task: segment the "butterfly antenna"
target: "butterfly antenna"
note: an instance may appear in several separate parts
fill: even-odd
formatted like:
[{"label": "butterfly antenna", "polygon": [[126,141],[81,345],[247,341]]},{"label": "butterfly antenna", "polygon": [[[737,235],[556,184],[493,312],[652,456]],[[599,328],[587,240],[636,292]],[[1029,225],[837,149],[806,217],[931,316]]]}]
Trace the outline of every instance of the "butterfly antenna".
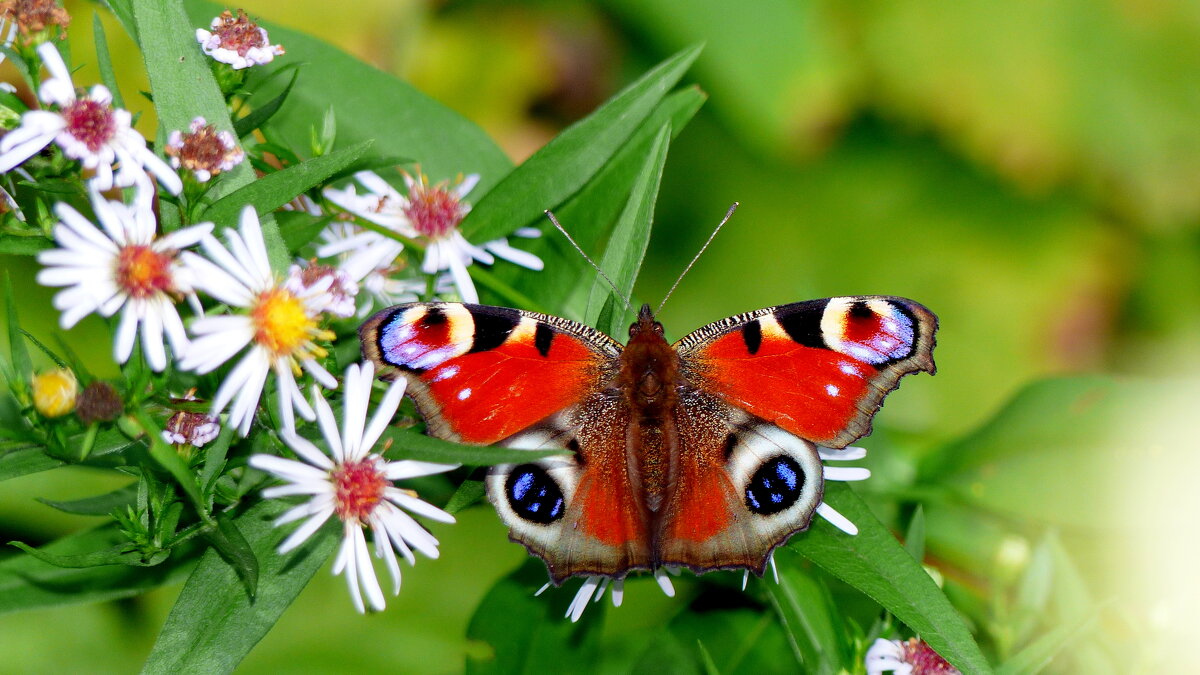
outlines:
[{"label": "butterfly antenna", "polygon": [[629,298],[625,297],[611,279],[583,250],[559,222],[550,210],[545,210],[545,214],[556,228],[570,243],[575,249],[595,270],[610,286],[616,295],[622,299],[627,309],[632,310]]},{"label": "butterfly antenna", "polygon": [[655,312],[656,315],[661,313],[663,307],[686,275],[712,242],[717,234],[730,219],[739,206],[739,202],[734,202],[730,207],[723,218],[713,231],[707,240],[676,280],[664,298]]}]

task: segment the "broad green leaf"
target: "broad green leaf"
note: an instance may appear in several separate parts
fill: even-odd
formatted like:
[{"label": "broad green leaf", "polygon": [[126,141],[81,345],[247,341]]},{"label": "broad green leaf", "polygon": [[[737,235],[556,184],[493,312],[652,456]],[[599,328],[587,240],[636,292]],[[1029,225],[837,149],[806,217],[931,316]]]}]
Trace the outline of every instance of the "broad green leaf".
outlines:
[{"label": "broad green leaf", "polygon": [[553,209],[577,192],[608,162],[683,75],[700,52],[700,46],[693,46],[674,55],[648,72],[608,101],[599,109],[562,132],[509,174],[478,202],[462,223],[463,233],[472,241],[485,241],[503,236],[542,217],[545,210]]},{"label": "broad green leaf", "polygon": [[[19,555],[0,562],[0,613],[54,606],[97,602],[133,596],[164,584],[172,583],[182,578],[190,566],[182,550],[177,549],[175,554],[165,563],[149,568],[132,567],[125,565],[111,565],[81,569],[57,567],[27,554]],[[42,548],[43,553],[66,556],[80,555],[118,545],[128,541],[113,524],[64,537]]]},{"label": "broad green leaf", "polygon": [[[694,86],[670,94],[664,98],[610,162],[556,213],[562,223],[586,252],[599,252],[608,238],[661,127],[669,122],[673,134],[679,134],[706,100],[704,94]],[[554,313],[582,320],[590,286],[577,283],[581,277],[593,275],[594,271],[557,231],[549,228],[541,238],[520,241],[520,245],[543,258],[547,263],[545,270],[535,274],[514,266],[499,266],[494,274]],[[577,301],[569,304],[573,294]]]},{"label": "broad green leaf", "polygon": [[298,64],[293,70],[291,78],[280,94],[252,110],[249,114],[234,121],[235,134],[239,138],[243,138],[262,126],[280,109],[295,84],[300,72]]},{"label": "broad green leaf", "polygon": [[846,484],[827,482],[823,500],[858,526],[858,535],[848,535],[819,517],[815,517],[809,531],[792,538],[788,546],[835,576],[868,595],[924,639],[936,651],[963,672],[990,673],[992,669],[980,650],[962,618],[920,564],[906,551],[859,497]]},{"label": "broad green leaf", "polygon": [[[666,159],[671,129],[668,123],[661,127],[648,154],[602,257],[598,265],[616,286],[615,292],[605,279],[597,275],[591,287],[585,321],[608,335],[619,335],[622,328],[629,325],[632,311],[624,305],[630,297],[649,242],[658,190]],[[608,321],[600,322],[604,307],[609,307]],[[621,297],[614,297],[614,293],[619,293]]]},{"label": "broad green leaf", "polygon": [[392,428],[386,430],[380,438],[383,443],[390,441],[392,445],[386,456],[390,459],[408,459],[449,464],[460,464],[470,466],[486,466],[513,463],[523,463],[546,457],[564,454],[569,451],[560,449],[544,451],[525,450],[496,447],[466,445],[435,438],[411,430]]},{"label": "broad green leaf", "polygon": [[[234,129],[225,100],[211,72],[208,59],[200,49],[195,39],[195,30],[184,11],[182,0],[131,0],[140,45],[153,92],[159,127],[159,138],[166,138],[170,131],[187,129],[194,117],[202,117],[217,129],[233,133]],[[269,213],[260,213],[263,235],[272,267],[285,270],[290,260],[275,222]],[[210,194],[218,198],[256,181],[253,169],[249,162],[243,162],[222,175]],[[219,14],[219,10],[210,15],[209,20]]]},{"label": "broad green leaf", "polygon": [[199,483],[205,502],[205,508],[211,508],[213,496],[217,482],[220,477],[225,466],[225,459],[236,430],[232,425],[223,425],[217,437],[208,446],[205,451],[204,467],[199,477]]},{"label": "broad green leaf", "polygon": [[48,456],[42,447],[28,447],[7,452],[0,456],[0,481],[6,480],[63,466],[65,462]]},{"label": "broad green leaf", "polygon": [[203,219],[212,221],[218,225],[232,226],[236,224],[239,215],[246,205],[254,206],[260,217],[271,212],[355,162],[372,146],[373,142],[369,140],[330,154],[314,158],[267,175],[226,195],[207,208],[202,214]]},{"label": "broad green leaf", "polygon": [[[481,174],[481,190],[492,184],[511,169],[511,162],[486,133],[462,116],[390,74],[381,71],[312,36],[276,24],[259,21],[269,32],[272,42],[286,45],[287,53],[274,60],[281,67],[301,63],[303,71],[283,109],[268,125],[295,151],[310,147],[310,133],[331,107],[336,118],[338,142],[347,145],[375,139],[374,152],[387,156],[410,157],[433,181],[451,178],[458,174]],[[225,6],[198,0],[186,2],[193,27],[206,26]],[[256,93],[250,98],[251,105],[260,106],[278,94],[283,84],[259,88],[260,79],[270,76],[252,72],[246,86]]]},{"label": "broad green leaf", "polygon": [[221,514],[216,518],[217,526],[205,532],[205,538],[214,548],[236,571],[251,599],[256,596],[260,564],[254,552],[237,526],[227,514]]},{"label": "broad green leaf", "polygon": [[768,581],[762,585],[805,672],[815,675],[837,673],[847,659],[849,651],[844,635],[844,618],[839,614],[831,596],[825,586],[795,564],[795,553],[787,549],[779,549],[775,555],[779,576],[779,584]]},{"label": "broad green leaf", "polygon": [[127,565],[141,567],[146,567],[155,565],[162,561],[166,556],[165,552],[149,562],[143,561],[141,555],[136,552],[124,550],[125,545],[119,545],[101,550],[87,553],[68,555],[58,555],[29,546],[21,542],[14,541],[9,543],[37,559],[57,567],[78,569],[111,565]]},{"label": "broad green leaf", "polygon": [[93,17],[93,37],[95,44],[98,68],[100,72],[101,80],[111,93],[113,105],[118,108],[126,108],[118,86],[104,28],[99,13],[95,13]]},{"label": "broad green leaf", "polygon": [[284,533],[276,530],[271,522],[290,506],[278,500],[268,500],[255,505],[234,521],[261,564],[257,595],[251,601],[236,572],[214,549],[206,552],[184,586],[143,669],[143,673],[169,673],[190,672],[221,673],[231,671],[271,628],[333,551],[338,541],[331,528],[323,528],[297,549],[286,555],[280,555],[274,550]]},{"label": "broad green leaf", "polygon": [[38,497],[38,501],[51,507],[67,513],[97,516],[107,515],[118,509],[134,503],[137,493],[137,484],[136,482],[108,493],[91,497],[68,501],[54,501]]},{"label": "broad green leaf", "polygon": [[570,594],[561,593],[548,597],[535,597],[531,591],[545,582],[545,568],[541,561],[530,559],[514,573],[500,580],[487,594],[476,610],[467,629],[467,638],[487,644],[492,650],[488,657],[467,656],[466,672],[473,675],[492,673],[508,675],[535,675],[543,673],[592,673],[597,651],[599,633],[597,623],[601,607],[590,607],[577,625],[563,618]]}]

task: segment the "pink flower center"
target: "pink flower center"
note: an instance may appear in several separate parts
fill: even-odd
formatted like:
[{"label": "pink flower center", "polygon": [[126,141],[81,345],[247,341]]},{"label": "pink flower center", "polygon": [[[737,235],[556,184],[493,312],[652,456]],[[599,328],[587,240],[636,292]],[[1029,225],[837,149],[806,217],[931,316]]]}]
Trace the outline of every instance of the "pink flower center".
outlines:
[{"label": "pink flower center", "polygon": [[239,56],[245,56],[250,49],[262,47],[267,44],[262,31],[254,22],[250,20],[244,10],[239,9],[236,19],[227,9],[219,17],[219,24],[213,29],[213,33],[219,37],[222,48],[236,51]]},{"label": "pink flower center", "polygon": [[76,139],[85,144],[90,152],[95,153],[111,140],[116,131],[116,122],[113,110],[108,104],[86,98],[80,98],[66,106],[61,112],[66,122],[66,130]]},{"label": "pink flower center", "polygon": [[169,254],[157,252],[147,245],[127,245],[120,250],[117,261],[116,280],[119,286],[133,298],[145,298],[160,292],[166,292],[172,289],[173,281],[170,271],[170,265],[172,258]]},{"label": "pink flower center", "polygon": [[369,458],[361,461],[343,464],[332,472],[331,477],[335,487],[335,512],[344,521],[364,521],[382,499],[387,482],[384,474],[378,469],[374,459]]},{"label": "pink flower center", "polygon": [[926,643],[915,638],[911,638],[904,644],[905,662],[912,666],[912,675],[960,675],[960,671],[953,667]]},{"label": "pink flower center", "polygon": [[459,225],[465,214],[457,197],[441,187],[427,187],[423,185],[414,185],[409,196],[409,202],[403,212],[417,232],[431,239],[440,238],[453,230]]}]

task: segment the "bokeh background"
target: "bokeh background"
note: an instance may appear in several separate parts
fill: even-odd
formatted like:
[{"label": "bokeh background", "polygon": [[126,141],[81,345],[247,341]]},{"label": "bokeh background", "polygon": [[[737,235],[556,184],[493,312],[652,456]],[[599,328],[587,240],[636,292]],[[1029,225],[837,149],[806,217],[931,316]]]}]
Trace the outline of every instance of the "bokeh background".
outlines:
[{"label": "bokeh background", "polygon": [[[638,0],[475,2],[260,0],[243,5],[255,17],[309,32],[401,77],[483,127],[518,162],[653,64],[689,43],[707,44],[688,77],[709,95],[707,104],[671,146],[638,298],[656,304],[733,200],[742,206],[660,315],[672,338],[729,314],[808,298],[865,293],[904,295],[931,307],[940,317],[937,376],[910,378],[877,419],[875,435],[865,440],[875,477],[861,488],[888,523],[900,502],[924,501],[929,557],[993,654],[1086,613],[1076,636],[1050,666],[1051,672],[1186,672],[1196,631],[1200,447],[1195,437],[1200,365],[1200,4],[1179,0],[904,0],[764,0],[753,2]],[[465,639],[466,624],[486,590],[526,559],[485,505],[464,511],[454,527],[435,527],[444,555],[405,571],[402,595],[383,614],[362,618],[352,611],[340,581],[321,572],[240,671],[367,669],[444,674],[490,649]],[[127,672],[141,665],[180,587],[174,586],[121,602],[0,615],[0,671]],[[65,469],[6,482],[0,490],[0,535],[37,544],[91,524],[33,501],[87,497],[123,482],[82,469]],[[648,582],[632,582],[624,607],[606,616],[605,635],[632,653],[651,646],[653,630],[681,610],[699,585],[684,579],[679,600],[667,600]],[[147,88],[139,55],[118,25],[102,13],[122,86],[153,138],[153,107],[129,93]],[[32,286],[29,260],[0,258],[18,282],[22,324],[36,335],[56,330],[49,290]],[[1038,623],[1013,627],[1004,618],[1020,605],[1013,579],[1050,559],[1056,566],[1040,593],[1051,599]],[[103,323],[92,317],[68,334],[72,344],[102,365],[110,360]],[[68,1],[73,42],[88,44],[95,4]],[[94,63],[85,63],[80,82],[97,80]]]}]

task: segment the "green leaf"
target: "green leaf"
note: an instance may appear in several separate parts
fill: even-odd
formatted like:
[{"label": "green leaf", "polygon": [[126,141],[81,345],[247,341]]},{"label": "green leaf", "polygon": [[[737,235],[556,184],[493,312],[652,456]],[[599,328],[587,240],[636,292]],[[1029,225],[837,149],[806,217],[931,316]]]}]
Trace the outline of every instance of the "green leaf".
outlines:
[{"label": "green leaf", "polygon": [[294,254],[315,239],[333,220],[334,216],[317,217],[307,213],[299,212],[280,211],[275,214],[287,249]]},{"label": "green leaf", "polygon": [[998,667],[995,675],[1033,675],[1042,671],[1053,661],[1055,657],[1074,641],[1090,631],[1096,622],[1096,616],[1083,616],[1069,623],[1051,628]]},{"label": "green leaf", "polygon": [[[705,97],[696,87],[691,87],[667,95],[608,164],[555,214],[585,251],[599,251],[607,240],[661,127],[669,122],[673,134],[678,134],[703,104]],[[590,286],[577,283],[580,278],[590,278],[595,272],[558,232],[550,230],[542,238],[520,242],[521,246],[547,261],[546,269],[536,275],[515,266],[499,266],[493,271],[498,279],[509,282],[513,287],[553,313],[582,320]]]},{"label": "green leaf", "polygon": [[924,562],[925,540],[925,517],[923,505],[918,504],[914,510],[908,526],[904,542],[904,547],[917,562]]},{"label": "green leaf", "polygon": [[444,508],[446,512],[454,514],[484,499],[486,495],[486,489],[485,482],[481,480],[467,479],[461,483],[448,501]]},{"label": "green leaf", "polygon": [[[162,564],[148,568],[114,565],[78,569],[58,567],[25,553],[0,562],[0,613],[63,605],[98,602],[136,595],[164,584],[173,583],[182,578],[189,567],[185,552],[177,550],[177,554]],[[127,539],[113,524],[64,537],[42,548],[41,553],[66,556],[80,555],[125,543]]]},{"label": "green leaf", "polygon": [[95,44],[98,68],[100,72],[101,80],[111,93],[114,107],[119,108],[126,108],[118,86],[104,28],[99,13],[94,13],[93,18],[93,37]]},{"label": "green leaf", "polygon": [[161,437],[161,431],[145,410],[138,409],[132,413],[141,425],[150,446],[150,455],[175,478],[202,517],[206,517],[208,512],[195,475],[173,446],[167,444]]},{"label": "green leaf", "polygon": [[561,449],[541,451],[482,446],[465,445],[435,438],[411,430],[394,428],[386,429],[380,438],[382,442],[392,441],[392,447],[385,455],[390,459],[409,459],[448,464],[460,464],[470,466],[488,466],[501,464],[530,462],[541,458],[564,454],[570,451]]},{"label": "green leaf", "polygon": [[[670,124],[661,127],[647,156],[599,264],[616,287],[617,298],[607,281],[598,275],[592,285],[584,321],[609,335],[620,335],[622,329],[630,323],[632,311],[626,307],[647,249],[653,222],[654,208],[666,159],[671,130]],[[604,307],[610,308],[606,322],[600,322]]]},{"label": "green leaf", "polygon": [[206,532],[205,537],[217,551],[237,572],[251,600],[256,596],[259,573],[259,561],[244,536],[228,515],[223,513],[217,517],[217,527]]},{"label": "green leaf", "polygon": [[158,556],[150,562],[143,561],[141,555],[136,552],[124,550],[124,544],[105,549],[88,553],[69,555],[58,555],[37,549],[16,540],[8,543],[19,548],[37,559],[57,567],[68,568],[85,568],[109,565],[127,565],[145,567],[156,565],[165,558],[165,554]]},{"label": "green leaf", "polygon": [[143,673],[230,672],[271,628],[333,551],[337,543],[333,527],[322,528],[295,551],[286,555],[278,555],[274,549],[283,533],[275,530],[271,522],[290,506],[278,500],[269,500],[257,504],[235,520],[249,547],[261,562],[257,596],[251,601],[234,571],[214,549],[206,552],[184,586],[144,666]]},{"label": "green leaf", "polygon": [[374,143],[369,140],[330,154],[314,158],[265,176],[229,194],[215,202],[202,213],[203,218],[221,225],[231,226],[237,222],[238,216],[246,205],[254,206],[260,216],[271,212],[287,203],[303,192],[319,184],[359,159]]},{"label": "green leaf", "polygon": [[8,236],[0,236],[0,254],[9,255],[21,255],[32,256],[42,251],[54,248],[54,243],[48,239],[41,237],[6,235]]},{"label": "green leaf", "polygon": [[0,481],[7,480],[64,466],[65,462],[51,457],[46,454],[41,446],[23,448],[7,452],[0,456]]},{"label": "green leaf", "polygon": [[7,307],[7,324],[10,358],[10,362],[14,368],[16,376],[28,387],[33,372],[31,361],[21,331],[16,309],[10,275],[6,271],[5,278],[5,299]]},{"label": "green leaf", "polygon": [[700,655],[700,660],[706,675],[720,675],[720,672],[708,651],[701,640],[697,640],[697,645]]},{"label": "green leaf", "polygon": [[137,491],[137,484],[136,482],[105,494],[71,501],[54,501],[37,497],[37,501],[64,512],[80,515],[102,516],[110,514],[116,509],[131,505],[136,501]]},{"label": "green leaf", "polygon": [[520,569],[497,582],[480,603],[467,628],[467,638],[490,645],[492,652],[487,658],[468,654],[466,672],[473,675],[489,673],[535,675],[539,673],[593,672],[592,665],[596,663],[599,632],[597,628],[601,607],[589,608],[577,625],[563,619],[569,594],[560,592],[550,597],[535,597],[530,591],[546,581],[545,567],[539,560],[529,559]]},{"label": "green leaf", "polygon": [[810,574],[798,568],[794,561],[795,553],[785,548],[776,552],[775,559],[779,575],[779,584],[765,583],[766,593],[788,637],[789,641],[804,671],[815,675],[837,673],[848,657],[849,648],[844,635],[844,619],[839,613],[827,589]]},{"label": "green leaf", "polygon": [[[270,32],[271,40],[286,46],[287,53],[274,59],[282,67],[303,63],[303,77],[296,83],[282,113],[272,119],[269,128],[294,151],[309,147],[312,127],[319,124],[330,107],[336,117],[338,142],[347,145],[375,139],[374,151],[385,156],[411,157],[435,181],[472,173],[481,174],[481,189],[486,189],[511,169],[511,161],[484,131],[459,114],[392,75],[371,66],[313,36],[269,22],[257,22]],[[284,85],[258,86],[270,74],[251,72],[247,82],[251,105],[260,106],[277,95]],[[187,5],[194,26],[206,25],[225,7],[200,0],[188,0]]]},{"label": "green leaf", "polygon": [[225,466],[225,459],[236,429],[230,425],[223,425],[216,439],[209,443],[205,456],[204,467],[199,477],[199,483],[205,503],[205,508],[211,509],[214,491]]},{"label": "green leaf", "polygon": [[793,538],[788,546],[835,576],[868,595],[924,639],[938,653],[963,672],[990,673],[992,669],[983,655],[962,618],[923,568],[900,544],[849,486],[829,481],[825,486],[824,501],[857,525],[859,533],[853,536],[846,534],[818,516],[807,532]]},{"label": "green leaf", "polygon": [[248,114],[238,119],[234,123],[235,133],[238,138],[243,138],[262,126],[279,110],[290,93],[298,78],[300,70],[298,66],[293,69],[292,77],[281,93],[260,106],[256,107]]},{"label": "green leaf", "polygon": [[651,70],[608,101],[599,109],[562,132],[510,173],[478,202],[462,223],[462,231],[471,241],[485,241],[503,236],[542,217],[545,210],[554,208],[577,192],[604,167],[683,75],[700,52],[700,46],[693,46],[674,55]]}]

